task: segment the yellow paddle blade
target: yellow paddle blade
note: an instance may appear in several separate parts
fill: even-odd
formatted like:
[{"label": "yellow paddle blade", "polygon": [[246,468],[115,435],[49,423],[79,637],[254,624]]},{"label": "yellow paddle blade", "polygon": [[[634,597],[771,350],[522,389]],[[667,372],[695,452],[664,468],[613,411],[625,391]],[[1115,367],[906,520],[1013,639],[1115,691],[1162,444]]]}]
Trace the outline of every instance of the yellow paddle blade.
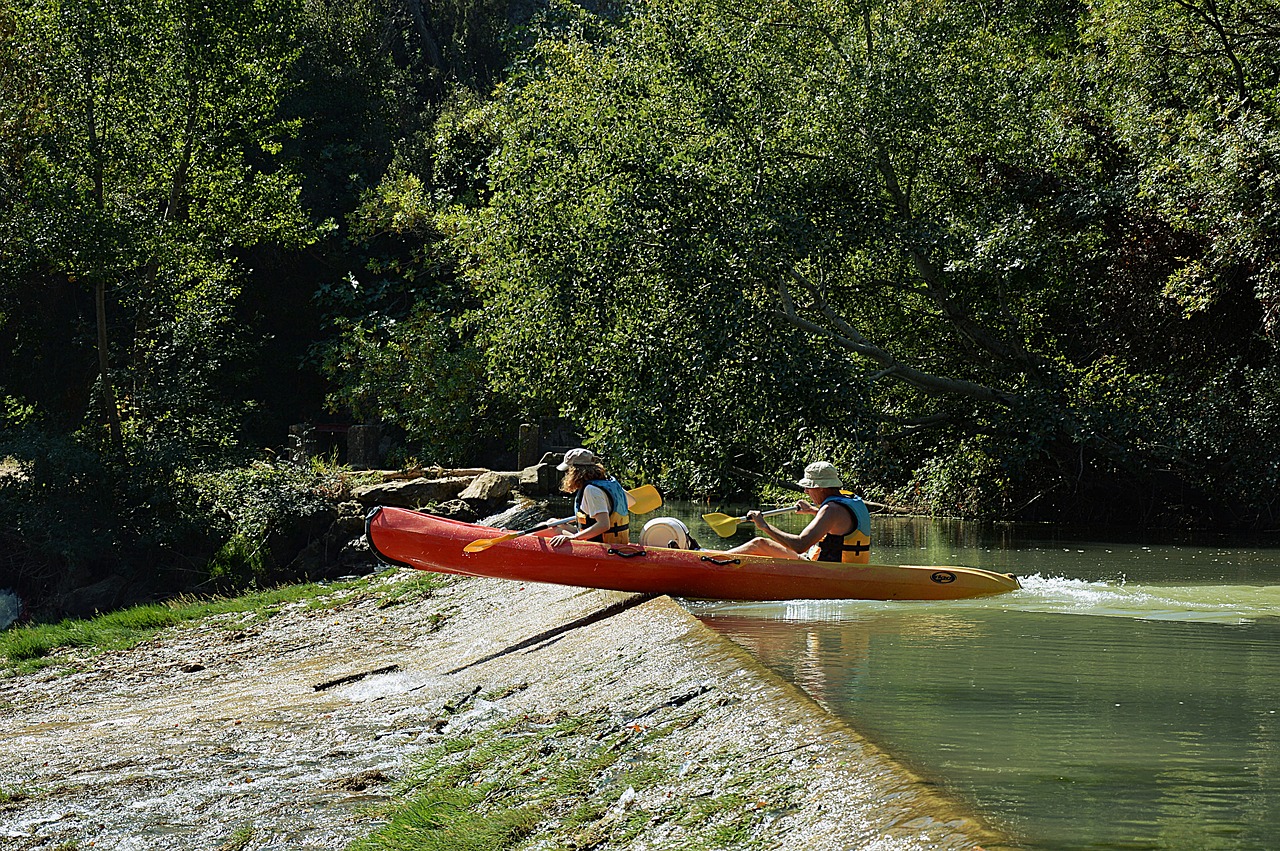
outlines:
[{"label": "yellow paddle blade", "polygon": [[629,496],[634,500],[629,509],[630,513],[642,514],[651,512],[661,507],[663,503],[662,496],[655,486],[646,484],[628,491]]},{"label": "yellow paddle blade", "polygon": [[727,538],[733,536],[736,532],[739,524],[745,520],[745,517],[734,517],[721,513],[712,513],[703,515],[704,519],[717,535]]},{"label": "yellow paddle blade", "polygon": [[505,535],[487,539],[479,539],[471,542],[464,546],[464,552],[470,553],[481,552],[501,542],[515,538],[523,533],[515,532]]}]

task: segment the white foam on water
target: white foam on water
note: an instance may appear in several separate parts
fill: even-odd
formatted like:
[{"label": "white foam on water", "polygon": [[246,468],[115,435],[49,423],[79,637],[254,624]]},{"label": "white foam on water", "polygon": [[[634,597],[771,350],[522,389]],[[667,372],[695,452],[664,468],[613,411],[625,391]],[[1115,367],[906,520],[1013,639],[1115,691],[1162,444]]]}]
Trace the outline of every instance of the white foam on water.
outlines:
[{"label": "white foam on water", "polygon": [[21,614],[21,603],[16,593],[6,589],[0,591],[0,630],[5,629],[17,620]]},{"label": "white foam on water", "polygon": [[1148,620],[1233,624],[1249,623],[1258,619],[1280,616],[1280,585],[1136,585],[1125,583],[1037,575],[1018,577],[1023,590],[997,598],[989,598],[992,607],[1019,611],[1129,618]]},{"label": "white foam on water", "polygon": [[714,617],[734,615],[790,621],[837,621],[857,618],[861,614],[890,611],[902,613],[914,609],[936,612],[967,610],[1013,611],[1199,623],[1244,624],[1265,618],[1280,617],[1280,585],[1138,585],[1120,581],[1089,580],[1036,574],[1018,577],[1023,589],[995,596],[951,601],[896,601],[806,600],[770,602],[685,602],[695,615]]}]

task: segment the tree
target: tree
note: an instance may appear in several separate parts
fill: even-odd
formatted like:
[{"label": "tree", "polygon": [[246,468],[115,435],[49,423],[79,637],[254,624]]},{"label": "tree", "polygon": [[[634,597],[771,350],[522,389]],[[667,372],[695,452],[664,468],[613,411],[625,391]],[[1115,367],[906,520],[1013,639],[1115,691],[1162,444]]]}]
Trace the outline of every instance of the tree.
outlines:
[{"label": "tree", "polygon": [[308,120],[290,149],[299,161],[318,164],[307,174],[307,198],[343,223],[326,246],[326,269],[314,297],[327,325],[311,353],[327,380],[330,410],[399,427],[409,456],[445,463],[472,462],[515,432],[501,401],[486,386],[475,347],[462,337],[455,321],[474,301],[456,281],[456,255],[443,237],[452,204],[467,209],[483,202],[482,163],[494,144],[485,122],[467,121],[506,61],[509,4],[484,0],[428,4],[398,0],[362,0],[310,4],[304,34],[305,51],[296,69],[302,84],[287,105]]},{"label": "tree", "polygon": [[[789,333],[772,318],[775,308],[799,320],[789,288],[781,303],[767,293],[780,281],[800,282],[811,297],[830,284],[889,331],[910,326],[923,298],[944,304],[970,337],[1025,365],[1031,358],[963,314],[931,258],[916,250],[915,267],[931,276],[913,295],[899,281],[910,253],[899,250],[903,235],[921,236],[909,192],[926,193],[897,174],[895,160],[921,161],[926,128],[909,112],[930,109],[926,82],[866,71],[858,64],[909,50],[901,44],[860,59],[837,51],[876,41],[831,29],[839,23],[861,28],[867,17],[830,6],[804,12],[786,4],[757,4],[749,8],[686,3],[669,7],[647,6],[617,30],[601,25],[595,41],[570,35],[544,41],[536,71],[512,86],[495,124],[504,128],[504,148],[495,159],[495,199],[476,231],[477,273],[489,310],[510,320],[482,325],[500,372],[551,405],[535,374],[552,360],[569,361],[574,374],[601,376],[567,392],[566,410],[617,410],[614,444],[644,445],[653,459],[679,436],[698,436],[682,465],[726,473],[734,467],[767,465],[768,456],[799,460],[810,447],[796,444],[800,428],[848,437],[875,429],[858,369],[815,342],[829,332],[804,319]],[[970,375],[943,377],[892,360],[885,350],[837,333],[832,339],[880,356],[878,380],[892,376],[993,401],[1008,392],[983,386]],[[687,415],[673,412],[668,431],[632,440],[656,401],[644,388],[675,393]],[[576,351],[549,351],[530,317],[540,311]],[[899,408],[886,416],[910,429],[935,420],[938,413]],[[868,75],[903,87],[873,102],[864,85]],[[880,287],[898,288],[896,315],[870,300]],[[594,335],[604,355],[580,354]],[[617,358],[619,350],[639,361],[632,370]],[[902,112],[887,113],[886,101],[896,96]],[[782,382],[760,374],[761,365],[775,369]],[[820,375],[810,365],[816,356],[824,360]],[[922,74],[931,55],[911,67]],[[860,285],[849,269],[869,276]]]},{"label": "tree", "polygon": [[248,340],[230,312],[238,291],[237,256],[261,240],[293,245],[313,238],[313,229],[297,202],[297,179],[275,157],[290,128],[275,113],[294,51],[289,23],[297,16],[294,0],[245,0],[220,7],[217,14],[191,0],[100,0],[73,4],[39,0],[17,11],[16,49],[38,83],[22,107],[36,116],[30,154],[19,176],[29,231],[26,248],[40,258],[38,278],[26,286],[86,285],[94,295],[99,404],[112,446],[119,452],[128,436],[149,440],[166,433],[207,446],[226,442],[237,420],[229,385]]},{"label": "tree", "polygon": [[1275,523],[1276,508],[1269,496],[1280,483],[1275,457],[1277,394],[1275,377],[1280,366],[1280,226],[1280,13],[1280,6],[1271,1],[1241,3],[1210,0],[1149,0],[1137,3],[1099,3],[1086,22],[1082,70],[1097,81],[1096,114],[1112,128],[1115,145],[1128,151],[1133,164],[1129,203],[1142,227],[1122,253],[1128,275],[1145,267],[1163,301],[1173,306],[1180,316],[1167,371],[1171,379],[1169,465],[1244,517]]},{"label": "tree", "polygon": [[[818,450],[844,454],[860,473],[949,511],[1013,513],[1026,503],[1079,512],[1152,505],[1146,494],[1167,475],[1190,495],[1211,483],[1204,467],[1175,444],[1191,424],[1177,400],[1212,383],[1247,348],[1223,333],[1226,325],[1251,320],[1249,303],[1225,302],[1208,323],[1189,321],[1164,283],[1180,264],[1152,254],[1141,269],[1123,265],[1130,245],[1145,234],[1170,248],[1189,242],[1175,222],[1133,199],[1144,155],[1117,138],[1104,107],[1123,98],[1088,84],[1089,61],[1075,36],[1082,11],[1072,3],[1020,2],[992,10],[926,1],[862,3],[766,1],[743,3],[645,3],[617,24],[589,16],[544,38],[523,74],[501,90],[490,119],[503,143],[490,162],[493,199],[460,238],[485,309],[473,322],[489,353],[493,379],[537,405],[576,415],[602,444],[629,450],[634,464],[652,474],[668,466],[714,471],[719,488],[743,466],[767,473]],[[550,385],[540,378],[553,369],[573,378]]]}]

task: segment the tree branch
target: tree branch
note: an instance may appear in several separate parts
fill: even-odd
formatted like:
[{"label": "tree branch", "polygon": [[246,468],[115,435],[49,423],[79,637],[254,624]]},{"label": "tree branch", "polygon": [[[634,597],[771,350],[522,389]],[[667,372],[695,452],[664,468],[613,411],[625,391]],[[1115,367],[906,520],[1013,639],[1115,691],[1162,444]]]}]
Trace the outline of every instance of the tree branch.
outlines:
[{"label": "tree branch", "polygon": [[1178,5],[1192,16],[1198,18],[1215,33],[1232,68],[1232,72],[1240,104],[1248,103],[1250,99],[1243,66],[1232,44],[1232,35],[1227,30],[1214,0],[1209,0],[1202,6],[1187,0],[1173,0]]},{"label": "tree branch", "polygon": [[775,313],[795,326],[810,333],[827,338],[843,348],[874,361],[883,367],[881,374],[910,385],[931,396],[957,396],[1009,406],[1014,398],[1005,393],[978,383],[929,374],[903,364],[885,350],[868,342],[860,332],[834,311],[811,282],[793,268],[790,276],[807,289],[814,300],[817,309],[830,325],[821,325],[800,315],[784,281],[779,283],[781,306]]}]

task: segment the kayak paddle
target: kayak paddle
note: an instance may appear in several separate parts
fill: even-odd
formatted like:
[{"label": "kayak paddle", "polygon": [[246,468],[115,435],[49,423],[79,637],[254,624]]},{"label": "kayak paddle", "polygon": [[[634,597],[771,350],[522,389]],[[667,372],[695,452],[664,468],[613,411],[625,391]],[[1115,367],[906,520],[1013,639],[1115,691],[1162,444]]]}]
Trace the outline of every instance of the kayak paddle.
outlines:
[{"label": "kayak paddle", "polygon": [[661,507],[663,503],[663,499],[656,486],[645,484],[626,492],[631,498],[631,504],[628,509],[630,513],[644,514],[649,513]]},{"label": "kayak paddle", "polygon": [[[566,518],[549,520],[539,524],[527,530],[515,532],[492,538],[475,540],[464,546],[464,552],[470,553],[481,552],[499,543],[573,521],[575,517],[571,516]],[[661,493],[652,485],[642,485],[627,492],[631,500],[628,513],[642,514],[651,512],[662,506]]]},{"label": "kayak paddle", "polygon": [[[720,537],[731,537],[736,531],[739,524],[748,520],[746,516],[733,517],[722,513],[703,514],[703,518]],[[763,516],[768,516],[794,512],[797,509],[794,506],[770,510],[763,512]]]}]

